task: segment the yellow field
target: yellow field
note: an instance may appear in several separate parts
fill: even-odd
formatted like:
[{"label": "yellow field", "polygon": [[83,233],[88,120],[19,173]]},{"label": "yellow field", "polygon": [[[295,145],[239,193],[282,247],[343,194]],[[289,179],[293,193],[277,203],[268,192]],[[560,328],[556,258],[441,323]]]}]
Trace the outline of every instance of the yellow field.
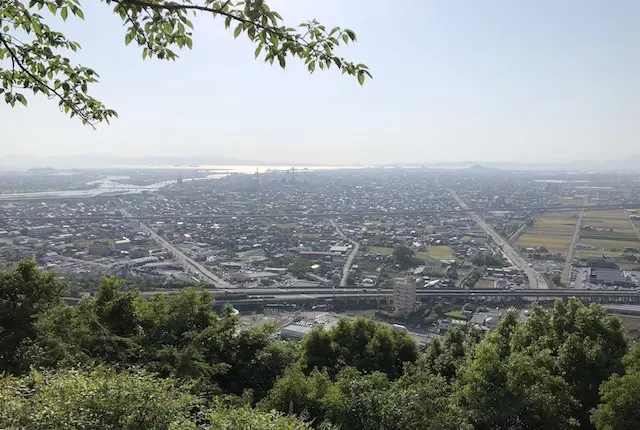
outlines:
[{"label": "yellow field", "polygon": [[437,259],[454,259],[452,253],[452,249],[448,246],[428,246],[426,251],[421,252],[417,252],[416,255],[419,258],[425,258],[429,257]]},{"label": "yellow field", "polygon": [[568,250],[575,227],[577,219],[577,214],[573,212],[570,211],[566,212],[550,212],[544,213],[536,217],[533,227],[527,228],[516,242],[516,246],[524,248],[544,247],[551,253],[557,253],[566,254]]},{"label": "yellow field", "polygon": [[563,254],[567,252],[571,241],[571,237],[567,235],[555,236],[549,235],[533,234],[523,233],[515,244],[518,246],[524,248],[544,247],[551,253],[561,253]]},{"label": "yellow field", "polygon": [[583,218],[583,227],[586,225],[590,225],[598,229],[612,229],[616,232],[620,232],[629,233],[635,236],[635,231],[630,221],[627,213],[623,210],[607,210],[605,211],[593,211],[587,212]]},{"label": "yellow field", "polygon": [[[640,248],[640,241],[626,211],[622,210],[601,210],[587,212],[583,218],[581,236],[580,234],[579,243],[594,246],[601,250],[611,251],[613,250],[622,251],[625,247]],[[591,230],[584,229],[591,226]]]}]

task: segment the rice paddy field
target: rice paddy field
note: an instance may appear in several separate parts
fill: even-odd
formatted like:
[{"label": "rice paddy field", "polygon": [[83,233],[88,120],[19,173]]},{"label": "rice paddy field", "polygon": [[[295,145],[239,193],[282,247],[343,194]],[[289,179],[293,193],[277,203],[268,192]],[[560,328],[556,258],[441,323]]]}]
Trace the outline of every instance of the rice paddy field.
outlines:
[{"label": "rice paddy field", "polygon": [[428,246],[425,251],[415,253],[418,258],[425,258],[429,257],[440,260],[443,259],[447,260],[450,259],[455,259],[452,253],[452,249],[448,246]]},{"label": "rice paddy field", "polygon": [[537,216],[533,226],[526,229],[520,236],[516,242],[516,246],[523,248],[545,247],[551,253],[558,253],[566,255],[568,251],[577,220],[577,212],[568,211],[566,212],[546,212]]},{"label": "rice paddy field", "polygon": [[595,254],[622,253],[625,248],[640,248],[640,241],[636,229],[629,218],[629,214],[624,210],[604,210],[602,211],[591,211],[586,213],[583,219],[581,232],[578,243],[592,246],[598,248],[595,250],[577,250],[577,256],[586,256]]}]

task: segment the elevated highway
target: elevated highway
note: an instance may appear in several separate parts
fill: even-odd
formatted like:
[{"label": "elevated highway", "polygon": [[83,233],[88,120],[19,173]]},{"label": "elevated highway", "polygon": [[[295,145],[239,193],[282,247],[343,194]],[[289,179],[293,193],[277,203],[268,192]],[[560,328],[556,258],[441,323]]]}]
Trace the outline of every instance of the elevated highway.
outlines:
[{"label": "elevated highway", "polygon": [[[640,292],[633,290],[595,290],[573,289],[525,289],[511,290],[489,289],[434,289],[417,291],[417,299],[461,299],[471,301],[477,300],[508,299],[520,299],[530,301],[535,301],[559,299],[574,297],[590,302],[615,303],[640,303]],[[335,298],[354,299],[371,299],[382,298],[388,301],[392,296],[392,289],[387,288],[381,289],[374,288],[368,289],[341,288],[337,289],[325,288],[282,289],[274,288],[234,288],[233,290],[215,289],[206,289],[215,296],[217,302],[246,304],[255,303],[293,303],[320,302]],[[177,294],[179,290],[142,291],[142,297],[150,297],[156,294]],[[78,298],[64,298],[69,304],[77,303]]]}]

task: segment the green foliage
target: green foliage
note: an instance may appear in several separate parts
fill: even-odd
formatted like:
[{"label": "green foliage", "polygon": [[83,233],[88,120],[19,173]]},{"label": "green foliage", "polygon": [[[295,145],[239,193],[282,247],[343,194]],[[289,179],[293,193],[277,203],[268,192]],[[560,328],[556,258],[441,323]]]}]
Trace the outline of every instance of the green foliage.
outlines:
[{"label": "green foliage", "polygon": [[6,376],[0,379],[0,428],[40,430],[58,429],[121,430],[151,430],[232,429],[243,430],[248,428],[269,430],[275,428],[289,430],[310,428],[305,424],[293,418],[286,417],[274,412],[258,412],[245,406],[233,408],[217,405],[211,408],[207,406],[205,400],[192,395],[169,379],[160,379],[144,372],[117,372],[103,367],[92,371],[68,370],[42,373],[34,372],[20,379]]},{"label": "green foliage", "polygon": [[21,365],[16,353],[21,343],[37,336],[36,323],[38,315],[44,312],[49,308],[60,303],[60,296],[65,286],[52,274],[38,271],[34,261],[22,261],[13,272],[0,272],[0,370],[16,371]]},{"label": "green foliage", "polygon": [[500,256],[496,255],[486,252],[481,252],[475,254],[472,259],[473,264],[478,266],[493,267],[503,267],[506,265],[504,260]]},{"label": "green foliage", "polygon": [[409,248],[405,246],[400,246],[395,248],[393,252],[393,257],[395,262],[402,270],[406,270],[414,265],[414,260],[415,252]]},{"label": "green foliage", "polygon": [[314,263],[313,261],[299,258],[292,263],[289,267],[290,272],[295,276],[299,278],[304,278],[307,272],[312,272],[311,267]]},{"label": "green foliage", "polygon": [[274,411],[259,412],[246,406],[238,408],[215,409],[207,414],[206,418],[210,425],[204,428],[212,430],[224,429],[227,430],[271,430],[275,429],[282,430],[304,430],[313,428],[310,425],[292,417],[284,416]]},{"label": "green foliage", "polygon": [[337,374],[343,366],[351,366],[360,371],[368,372],[379,371],[386,373],[390,378],[395,379],[401,375],[405,362],[414,362],[418,356],[417,346],[407,333],[398,331],[363,318],[352,321],[342,318],[329,332],[320,327],[315,328],[304,339],[302,349],[302,361],[304,369],[308,372],[314,369],[326,369],[332,375]]},{"label": "green foliage", "polygon": [[[175,295],[157,295],[145,301],[136,291],[125,290],[120,280],[105,277],[96,296],[83,299],[75,308],[64,305],[58,298],[64,287],[54,276],[38,271],[33,262],[24,262],[11,272],[0,273],[0,352],[0,371],[6,372],[0,379],[0,428],[69,429],[171,428],[175,429],[322,428],[399,430],[404,429],[634,429],[640,427],[640,345],[629,344],[619,320],[597,306],[585,306],[575,299],[556,303],[552,310],[533,307],[527,322],[518,322],[518,311],[506,311],[499,325],[483,337],[478,330],[453,328],[421,354],[408,334],[365,319],[340,320],[330,331],[318,326],[299,344],[271,340],[273,326],[241,329],[237,318],[228,307],[220,316],[213,309],[213,296],[197,289],[186,289]],[[443,314],[443,308],[437,304],[431,312]]]},{"label": "green foliage", "polygon": [[89,365],[106,364],[120,368],[139,367],[155,373],[162,377],[171,377],[181,381],[189,381],[196,392],[241,394],[248,389],[260,398],[265,395],[276,380],[292,362],[298,360],[298,348],[291,344],[268,340],[275,329],[270,326],[240,331],[237,317],[229,309],[219,316],[213,310],[213,297],[207,292],[187,288],[174,295],[157,295],[145,301],[136,291],[123,291],[121,281],[105,278],[96,296],[83,299],[75,308],[59,305],[41,310],[33,324],[32,335],[23,337],[12,352],[17,350],[15,365],[5,365],[2,369],[17,373],[32,367],[45,369],[83,364]]},{"label": "green foliage", "polygon": [[614,375],[601,386],[600,390],[602,399],[602,403],[598,407],[592,411],[591,419],[596,429],[601,430],[630,430],[640,428],[640,373],[634,371],[623,376]]},{"label": "green foliage", "polygon": [[[193,47],[193,25],[189,15],[206,15],[224,20],[225,28],[235,27],[233,33],[236,38],[243,34],[255,45],[255,57],[262,55],[266,62],[277,63],[284,69],[288,58],[297,58],[305,63],[310,73],[315,72],[317,66],[321,69],[335,67],[343,73],[356,77],[361,86],[371,75],[367,66],[349,61],[333,52],[339,45],[357,41],[353,30],[336,27],[330,29],[314,20],[302,23],[295,28],[286,25],[278,12],[272,10],[264,0],[231,1],[221,0],[201,0],[197,2],[190,0],[102,0],[122,21],[126,30],[123,42],[127,45],[133,42],[142,48],[142,58],[157,58],[161,60],[177,60],[176,50]],[[93,69],[73,64],[67,56],[68,51],[76,52],[81,45],[50,27],[42,12],[61,17],[63,22],[72,17],[84,19],[80,0],[33,0],[27,1],[0,0],[0,94],[13,107],[17,103],[27,105],[26,91],[57,99],[60,108],[72,117],[77,116],[86,124],[93,126],[103,121],[108,121],[118,115],[89,94],[89,89],[99,76]]]},{"label": "green foliage", "polygon": [[48,372],[42,374],[35,372],[21,379],[5,377],[0,380],[0,427],[13,429],[22,428],[33,430],[58,429],[149,429],[187,429],[194,428],[189,417],[190,410],[196,405],[196,399],[176,387],[172,381],[159,379],[147,374],[138,372],[131,373],[127,372],[121,373],[106,369],[98,369],[90,372],[85,372],[73,370],[54,373]]}]

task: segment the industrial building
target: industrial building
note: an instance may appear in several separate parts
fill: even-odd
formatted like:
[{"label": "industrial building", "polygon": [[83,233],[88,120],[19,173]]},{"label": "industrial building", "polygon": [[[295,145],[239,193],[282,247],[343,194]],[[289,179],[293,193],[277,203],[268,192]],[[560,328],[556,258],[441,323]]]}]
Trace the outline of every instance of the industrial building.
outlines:
[{"label": "industrial building", "polygon": [[621,269],[599,268],[593,267],[589,269],[589,278],[591,283],[596,284],[609,286],[630,287],[634,287],[637,285],[627,277]]},{"label": "industrial building", "polygon": [[283,339],[300,340],[312,330],[312,328],[304,325],[291,324],[281,328],[281,336]]}]

